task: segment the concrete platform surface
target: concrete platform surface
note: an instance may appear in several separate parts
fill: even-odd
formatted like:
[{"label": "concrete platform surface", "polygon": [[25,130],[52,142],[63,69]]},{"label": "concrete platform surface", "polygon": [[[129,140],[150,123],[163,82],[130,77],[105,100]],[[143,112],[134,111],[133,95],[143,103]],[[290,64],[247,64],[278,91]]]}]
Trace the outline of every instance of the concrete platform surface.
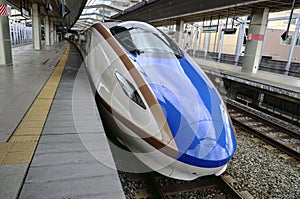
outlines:
[{"label": "concrete platform surface", "polygon": [[6,142],[14,131],[17,126],[33,101],[53,70],[55,66],[62,56],[66,48],[67,43],[60,43],[55,45],[43,47],[43,49],[39,51],[34,51],[31,44],[18,47],[12,48],[13,66],[1,66],[0,69],[0,142]]},{"label": "concrete platform surface", "polygon": [[261,71],[260,70],[256,73],[247,73],[241,72],[242,67],[223,63],[219,63],[215,61],[201,59],[199,58],[193,58],[194,61],[205,71],[214,75],[218,75],[222,77],[234,80],[239,82],[248,84],[252,86],[266,89],[273,92],[286,95],[300,99],[300,78],[273,73],[269,72]]},{"label": "concrete platform surface", "polygon": [[19,198],[121,198],[125,198],[107,140],[97,108],[84,66],[80,68],[81,64],[81,58],[76,48],[72,44],[69,56],[55,98],[53,102],[37,148],[27,175]]},{"label": "concrete platform surface", "polygon": [[115,165],[94,99],[94,94],[91,89],[85,69],[81,64],[81,58],[76,48],[67,42],[48,47],[41,51],[33,51],[31,45],[14,48],[13,67],[0,67],[0,100],[4,103],[0,106],[1,116],[5,121],[0,121],[1,134],[0,153],[0,198],[103,198],[125,198]]}]

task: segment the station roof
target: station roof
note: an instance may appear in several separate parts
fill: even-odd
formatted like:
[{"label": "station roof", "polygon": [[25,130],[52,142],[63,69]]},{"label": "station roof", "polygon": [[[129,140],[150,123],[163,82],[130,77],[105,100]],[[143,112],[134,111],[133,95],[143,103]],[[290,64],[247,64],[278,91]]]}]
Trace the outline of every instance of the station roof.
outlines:
[{"label": "station roof", "polygon": [[[196,22],[204,20],[217,19],[220,17],[220,19],[227,17],[227,13],[232,18],[235,12],[235,16],[246,16],[251,15],[253,9],[261,9],[266,7],[270,8],[270,12],[276,12],[280,11],[291,10],[293,0],[219,0],[215,1],[199,0],[170,0],[166,1],[162,0],[146,0],[139,3],[134,6],[127,9],[123,12],[117,14],[112,17],[113,19],[126,20],[138,20],[147,22],[151,23],[156,26],[160,26],[174,24],[179,20],[182,20],[186,22]],[[295,8],[300,8],[300,1],[296,1]]]},{"label": "station roof", "polygon": [[[13,6],[19,9],[24,8],[30,13],[31,7],[32,9],[32,4],[35,3],[39,5],[41,15],[47,16],[55,18],[62,21],[62,17],[58,10],[62,3],[61,2],[63,1],[59,0],[50,0],[50,3],[52,7],[52,11],[51,11],[47,13],[45,8],[44,7],[46,3],[46,0],[21,0],[23,1],[17,0],[8,0],[8,3]],[[72,27],[79,17],[87,1],[88,0],[63,0],[65,1],[65,5],[70,11],[70,13],[65,16],[64,19],[64,24],[68,29]],[[22,1],[22,5],[20,4]]]},{"label": "station roof", "polygon": [[125,9],[134,5],[139,1],[133,0],[98,0],[100,1],[94,0],[88,0],[79,18],[72,28],[72,30],[79,31],[84,30],[92,25],[92,24],[104,21],[111,20],[111,17],[119,13],[122,13]]}]

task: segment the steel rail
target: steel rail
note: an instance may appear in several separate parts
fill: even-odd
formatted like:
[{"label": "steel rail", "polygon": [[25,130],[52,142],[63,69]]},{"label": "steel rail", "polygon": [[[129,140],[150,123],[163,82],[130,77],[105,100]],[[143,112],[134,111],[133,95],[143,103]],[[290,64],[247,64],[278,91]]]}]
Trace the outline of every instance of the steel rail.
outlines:
[{"label": "steel rail", "polygon": [[[292,148],[294,148],[295,147],[290,147],[291,144],[284,144],[280,142],[274,137],[269,136],[265,133],[254,128],[252,127],[257,127],[257,125],[249,125],[245,124],[248,122],[240,121],[235,117],[231,117],[233,124],[239,127],[249,133],[252,134],[257,137],[271,145],[283,151],[289,155],[299,160],[300,160],[300,153]],[[296,133],[290,130],[284,128],[279,125],[269,121],[263,118],[256,115],[254,115],[246,111],[232,105],[227,106],[233,109],[239,113],[250,118],[255,122],[259,122],[270,128],[275,132],[279,132],[283,134],[287,138],[300,140],[300,136]],[[299,148],[300,146],[300,141],[299,142]],[[270,130],[267,131],[270,132]],[[279,136],[282,137],[284,136]]]},{"label": "steel rail", "polygon": [[199,180],[189,181],[182,181],[181,183],[164,186],[158,184],[159,179],[168,178],[163,176],[158,175],[154,172],[149,172],[151,173],[142,174],[142,178],[144,178],[146,185],[147,194],[143,191],[137,190],[141,193],[141,197],[137,193],[135,198],[144,198],[146,194],[147,196],[146,198],[164,199],[177,194],[203,190],[208,189],[212,189],[219,190],[227,196],[224,196],[228,199],[241,199],[243,198],[240,193],[236,190],[221,176],[213,176],[215,175],[201,177]]}]

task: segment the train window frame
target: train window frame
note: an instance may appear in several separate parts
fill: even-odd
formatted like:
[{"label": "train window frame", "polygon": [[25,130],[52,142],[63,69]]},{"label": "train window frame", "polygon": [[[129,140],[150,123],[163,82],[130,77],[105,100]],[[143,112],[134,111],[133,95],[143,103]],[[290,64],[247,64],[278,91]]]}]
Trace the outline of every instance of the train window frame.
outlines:
[{"label": "train window frame", "polygon": [[119,84],[123,91],[126,96],[132,101],[144,110],[146,110],[147,109],[145,104],[143,100],[137,90],[133,84],[117,71],[116,70],[115,75],[116,77],[119,83]]}]

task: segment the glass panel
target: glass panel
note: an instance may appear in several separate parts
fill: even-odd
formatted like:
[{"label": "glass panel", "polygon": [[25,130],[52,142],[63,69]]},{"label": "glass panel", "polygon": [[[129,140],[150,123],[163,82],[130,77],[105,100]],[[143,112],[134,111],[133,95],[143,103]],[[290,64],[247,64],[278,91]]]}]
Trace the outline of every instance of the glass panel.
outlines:
[{"label": "glass panel", "polygon": [[137,91],[133,85],[125,78],[120,74],[117,72],[116,71],[116,76],[121,87],[125,94],[133,101],[144,109],[146,109],[146,107]]},{"label": "glass panel", "polygon": [[170,53],[174,54],[179,57],[184,57],[179,47],[168,37],[163,33],[151,26],[143,23],[135,22],[124,22],[120,24],[111,28],[110,31],[123,47],[130,52],[139,54],[145,52],[166,53]]}]

